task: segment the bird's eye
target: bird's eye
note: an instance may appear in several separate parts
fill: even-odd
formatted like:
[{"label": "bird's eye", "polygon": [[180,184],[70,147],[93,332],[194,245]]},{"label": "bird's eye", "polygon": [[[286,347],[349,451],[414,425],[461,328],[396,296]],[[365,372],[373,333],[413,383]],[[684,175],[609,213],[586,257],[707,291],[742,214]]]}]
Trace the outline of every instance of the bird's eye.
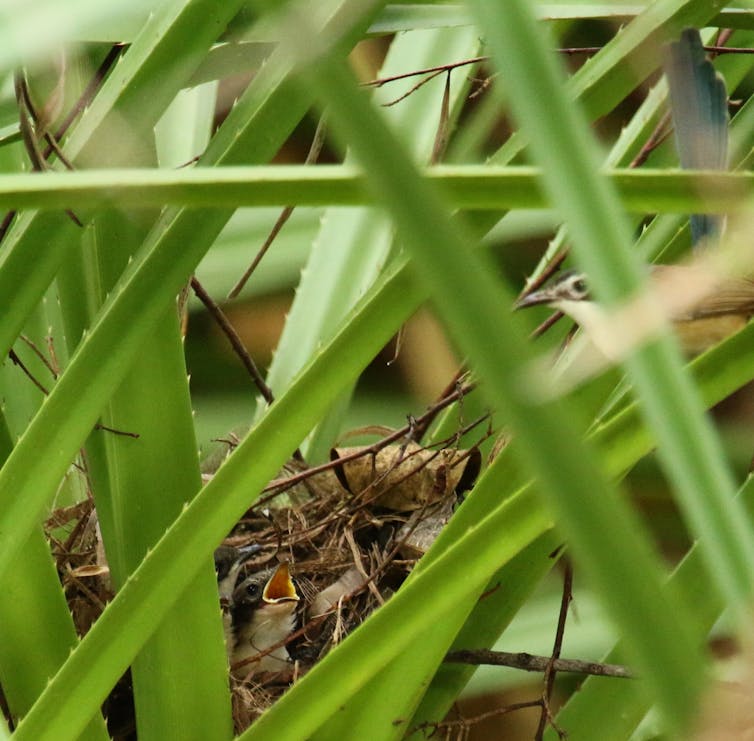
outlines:
[{"label": "bird's eye", "polygon": [[260,592],[260,585],[255,582],[250,582],[246,587],[246,592],[248,597],[254,598],[258,596]]},{"label": "bird's eye", "polygon": [[585,295],[588,293],[588,287],[586,282],[583,278],[578,278],[573,282],[572,286],[575,291],[580,294]]}]

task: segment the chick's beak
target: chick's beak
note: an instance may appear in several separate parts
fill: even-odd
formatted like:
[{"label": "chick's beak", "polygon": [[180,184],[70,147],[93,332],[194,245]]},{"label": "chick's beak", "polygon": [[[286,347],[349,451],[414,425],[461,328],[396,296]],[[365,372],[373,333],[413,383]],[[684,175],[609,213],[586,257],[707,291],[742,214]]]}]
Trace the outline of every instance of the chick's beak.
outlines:
[{"label": "chick's beak", "polygon": [[542,305],[550,303],[554,299],[553,292],[548,288],[543,288],[531,292],[521,297],[514,303],[513,308],[515,310],[526,308],[537,305]]},{"label": "chick's beak", "polygon": [[296,602],[300,600],[299,596],[291,579],[287,563],[281,563],[267,583],[263,592],[263,600],[269,604],[274,604],[291,601]]}]

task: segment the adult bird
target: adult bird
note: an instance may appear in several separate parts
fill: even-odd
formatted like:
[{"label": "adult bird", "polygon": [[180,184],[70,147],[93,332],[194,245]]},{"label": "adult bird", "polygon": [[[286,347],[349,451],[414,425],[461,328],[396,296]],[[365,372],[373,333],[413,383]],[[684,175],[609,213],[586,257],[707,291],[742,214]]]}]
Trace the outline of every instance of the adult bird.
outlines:
[{"label": "adult bird", "polygon": [[[694,214],[690,218],[692,242],[700,256],[696,265],[657,265],[650,268],[650,294],[628,303],[621,309],[609,313],[593,300],[587,275],[573,270],[560,273],[548,284],[522,297],[515,308],[546,304],[573,318],[581,327],[586,338],[581,340],[579,351],[586,365],[599,369],[600,362],[595,360],[595,347],[603,361],[618,361],[636,344],[659,330],[664,318],[671,322],[687,355],[696,355],[743,327],[754,313],[754,282],[745,278],[724,277],[706,267],[702,247],[709,247],[719,237],[724,222],[719,216]],[[727,96],[724,82],[705,55],[699,31],[686,28],[678,41],[669,45],[665,65],[668,81],[677,148],[681,165],[687,169],[725,169],[727,164],[728,126]]]},{"label": "adult bird", "polygon": [[580,325],[592,346],[607,360],[619,361],[632,346],[658,330],[663,317],[670,320],[685,355],[695,356],[742,328],[754,314],[754,282],[745,278],[715,278],[714,274],[700,265],[656,265],[649,268],[653,302],[627,304],[625,311],[609,314],[593,299],[587,276],[575,270],[564,271],[543,287],[524,296],[516,304],[516,309],[539,305],[547,305],[566,314]]}]

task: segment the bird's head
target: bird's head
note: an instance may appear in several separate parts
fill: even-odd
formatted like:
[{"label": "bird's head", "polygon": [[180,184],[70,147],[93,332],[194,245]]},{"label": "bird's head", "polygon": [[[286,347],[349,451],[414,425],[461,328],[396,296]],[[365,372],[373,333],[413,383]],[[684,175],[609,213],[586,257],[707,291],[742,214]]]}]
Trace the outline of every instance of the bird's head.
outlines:
[{"label": "bird's head", "polygon": [[251,610],[264,607],[285,606],[288,611],[292,610],[300,599],[290,575],[288,564],[281,563],[273,570],[268,570],[250,575],[237,584],[232,595],[232,602],[234,609]]},{"label": "bird's head", "polygon": [[223,544],[214,550],[214,563],[221,603],[225,607],[229,604],[244,565],[249,558],[260,550],[260,546],[254,544],[239,548]]},{"label": "bird's head", "polygon": [[575,270],[567,270],[558,274],[548,283],[542,287],[527,294],[517,301],[514,308],[519,309],[537,305],[557,306],[559,303],[587,301],[591,298],[587,279],[584,274]]}]

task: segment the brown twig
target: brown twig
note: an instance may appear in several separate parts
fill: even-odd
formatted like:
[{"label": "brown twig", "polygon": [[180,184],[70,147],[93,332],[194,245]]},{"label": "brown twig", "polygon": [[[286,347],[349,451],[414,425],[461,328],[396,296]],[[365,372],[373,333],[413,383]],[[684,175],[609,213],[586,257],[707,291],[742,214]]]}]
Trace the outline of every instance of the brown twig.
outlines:
[{"label": "brown twig", "polygon": [[29,337],[21,333],[20,338],[34,353],[47,368],[55,380],[58,376],[58,373],[53,364]]},{"label": "brown twig", "polygon": [[569,253],[568,248],[563,248],[558,251],[541,272],[540,274],[533,278],[527,280],[524,287],[517,298],[517,302],[530,293],[538,289],[545,283],[559,270]]},{"label": "brown twig", "polygon": [[[19,113],[19,124],[24,144],[34,171],[42,172],[51,169],[39,146],[38,130],[41,125],[39,116],[31,99],[28,84],[22,72],[18,71],[14,74],[14,84]],[[67,168],[72,170],[73,166],[63,155],[50,133],[44,133],[45,137],[54,151],[58,153]],[[71,209],[63,210],[80,228],[83,224]],[[31,121],[35,122],[33,127]]]},{"label": "brown twig", "polygon": [[[742,47],[729,47],[721,45],[704,45],[703,49],[712,54],[754,54],[754,48]],[[585,46],[582,47],[559,48],[558,52],[566,55],[583,54],[594,54],[599,52],[604,47],[598,46],[593,46],[589,47]]]},{"label": "brown twig", "polygon": [[383,605],[385,601],[375,584],[376,573],[368,573],[365,567],[351,527],[347,527],[344,531],[344,535],[353,557],[353,562],[355,567],[364,580],[364,584],[368,587],[370,591],[377,601],[379,605]]},{"label": "brown twig", "polygon": [[742,47],[731,47],[716,45],[705,45],[703,48],[707,51],[716,55],[737,54],[754,54],[754,48]]},{"label": "brown twig", "polygon": [[471,65],[480,62],[489,60],[490,56],[480,56],[458,62],[430,67],[412,71],[413,72],[402,73],[361,83],[362,86],[379,88],[388,83],[405,79],[415,76],[437,73],[441,73],[451,71],[459,67]]},{"label": "brown twig", "polygon": [[[24,373],[45,396],[49,395],[49,390],[40,382],[36,378],[15,352],[12,348],[9,352],[9,357]],[[31,339],[22,334],[20,337],[37,356],[50,372],[55,380],[59,374],[54,364],[48,360]],[[141,436],[137,433],[123,431],[98,423],[94,425],[94,429],[103,430],[118,435],[130,437],[136,439]],[[50,346],[52,349],[52,343],[50,337]]]},{"label": "brown twig", "polygon": [[116,435],[128,437],[135,439],[139,439],[140,435],[139,433],[132,432],[120,430],[110,427],[100,423],[95,424],[95,429],[96,429],[112,433]]},{"label": "brown twig", "polygon": [[418,82],[401,95],[389,101],[382,104],[383,107],[391,107],[397,104],[407,98],[435,78],[445,73],[449,74],[449,71],[443,70],[437,70],[439,71],[429,73],[426,77]]},{"label": "brown twig", "polygon": [[[237,297],[265,255],[279,233],[294,211],[295,206],[287,206],[282,211],[260,249],[247,269],[228,294],[227,298],[232,299]],[[309,151],[305,160],[305,164],[314,164],[318,159],[325,141],[326,131],[326,118],[324,114],[319,119]]]},{"label": "brown twig", "polygon": [[60,365],[57,358],[55,347],[54,339],[52,335],[48,335],[46,339],[46,343],[49,356],[49,366],[53,376],[56,380],[60,374]]},{"label": "brown twig", "polygon": [[544,672],[551,661],[555,671],[565,673],[572,673],[626,679],[630,679],[636,676],[630,669],[623,665],[601,663],[581,660],[559,658],[553,661],[551,657],[534,655],[524,652],[514,653],[481,649],[450,651],[443,660],[448,663],[460,663],[474,665],[486,665],[507,667],[530,672]]},{"label": "brown twig", "polygon": [[191,287],[197,297],[204,305],[228,339],[234,351],[241,361],[262,396],[268,404],[273,404],[274,398],[271,389],[267,385],[253,360],[249,354],[237,332],[217,303],[212,299],[196,277],[192,275],[191,282]]},{"label": "brown twig", "polygon": [[[54,134],[55,140],[60,140],[76,118],[91,102],[99,89],[109,70],[125,47],[120,44],[116,44],[111,49],[87,86]],[[8,211],[0,223],[0,243],[3,240],[16,214],[16,211]],[[53,150],[48,141],[48,146],[42,153],[42,157],[46,160]]]},{"label": "brown twig", "polygon": [[[527,281],[524,287],[517,298],[517,302],[530,293],[538,289],[545,283],[558,271],[569,252],[568,248],[563,248],[557,252],[553,258],[539,275],[532,279]],[[541,336],[553,326],[564,316],[563,312],[555,311],[531,332],[530,337],[533,339]]]},{"label": "brown twig", "polygon": [[439,722],[434,722],[426,721],[412,728],[407,736],[412,735],[418,731],[431,730],[430,738],[439,730],[448,730],[452,728],[468,728],[485,720],[503,715],[520,710],[540,706],[541,700],[533,700],[503,706],[480,714],[469,718],[463,718],[452,720],[446,720]]},{"label": "brown twig", "polygon": [[562,596],[553,650],[544,672],[544,685],[542,695],[542,708],[539,722],[535,737],[536,741],[541,741],[548,723],[552,724],[561,739],[565,736],[555,723],[551,707],[551,701],[556,673],[555,663],[560,657],[568,612],[572,597],[573,566],[567,556],[564,560],[564,571]]},{"label": "brown twig", "polygon": [[533,339],[542,335],[558,322],[564,315],[563,311],[556,310],[546,319],[541,323],[531,332],[530,337]]},{"label": "brown twig", "polygon": [[[409,432],[407,436],[413,441],[418,443],[426,433],[432,423],[440,412],[445,407],[438,407],[437,402],[430,410],[419,418],[413,418],[409,428]],[[442,401],[459,390],[461,381],[467,371],[464,367],[460,367],[451,380],[439,395],[438,402]],[[459,402],[463,400],[463,395],[456,397]]]},{"label": "brown twig", "polygon": [[24,146],[34,171],[43,171],[48,167],[39,147],[38,139],[32,125],[32,120],[36,120],[36,112],[33,106],[25,78],[21,71],[17,70],[14,74],[14,89],[19,112],[19,124]]},{"label": "brown twig", "polygon": [[[378,78],[361,83],[362,86],[378,88],[390,83],[417,76],[442,74],[461,67],[489,61],[491,57],[484,55],[446,64],[429,67],[389,76]],[[707,45],[702,48],[713,54],[754,54],[754,49],[743,47],[730,47],[719,45]],[[602,50],[603,46],[582,46],[574,47],[557,48],[556,52],[569,56],[583,54],[596,54]]]},{"label": "brown twig", "polygon": [[28,368],[12,348],[9,352],[9,357],[12,362],[19,367],[22,371],[43,394],[47,396],[49,392],[42,383],[38,381]]},{"label": "brown twig", "polygon": [[[108,73],[126,47],[123,43],[113,45],[84,90],[54,133],[54,137],[57,141],[61,140],[75,120],[91,103]],[[44,153],[45,158],[49,157],[52,151],[49,147]]]},{"label": "brown twig", "polygon": [[629,164],[629,168],[636,168],[645,163],[651,153],[655,149],[670,135],[671,131],[669,127],[670,119],[670,112],[666,112],[661,118],[652,133],[634,158]]}]

